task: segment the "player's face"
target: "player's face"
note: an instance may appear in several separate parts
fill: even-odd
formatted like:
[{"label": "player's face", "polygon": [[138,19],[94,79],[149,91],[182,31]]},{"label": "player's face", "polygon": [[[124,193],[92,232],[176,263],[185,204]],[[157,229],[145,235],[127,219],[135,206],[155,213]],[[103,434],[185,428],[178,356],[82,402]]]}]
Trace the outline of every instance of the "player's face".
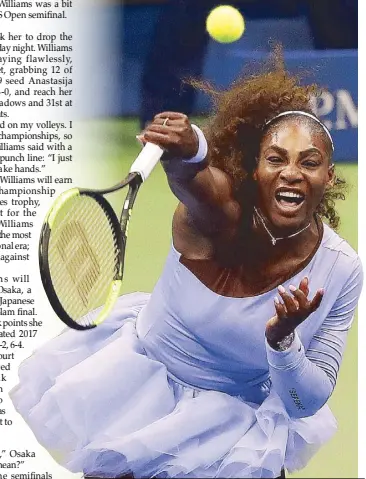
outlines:
[{"label": "player's face", "polygon": [[284,233],[294,231],[306,226],[311,220],[315,211],[323,196],[327,185],[331,185],[333,179],[334,171],[330,165],[330,161],[323,135],[297,119],[289,119],[272,128],[264,137],[260,149],[258,164],[254,175],[258,188],[258,205],[265,216],[271,223],[274,232],[278,230]]}]

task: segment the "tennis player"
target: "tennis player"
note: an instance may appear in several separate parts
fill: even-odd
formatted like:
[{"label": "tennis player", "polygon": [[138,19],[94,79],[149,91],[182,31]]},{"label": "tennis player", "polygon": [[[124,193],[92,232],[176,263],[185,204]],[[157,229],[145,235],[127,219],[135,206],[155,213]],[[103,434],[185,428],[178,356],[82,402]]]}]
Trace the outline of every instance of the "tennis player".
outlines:
[{"label": "tennis player", "polygon": [[164,270],[151,295],[137,292],[121,297],[110,318],[93,330],[82,333],[70,329],[51,341],[20,366],[20,384],[12,392],[12,401],[34,431],[37,438],[64,467],[87,476],[106,478],[125,476],[143,477],[270,478],[304,467],[311,456],[336,432],[336,422],[326,403],[334,390],[346,340],[361,290],[362,274],[360,261],[354,250],[335,231],[339,221],[333,201],[343,197],[343,183],[338,179],[332,162],[333,144],[330,132],[311,111],[310,100],[318,88],[301,86],[298,79],[285,72],[279,57],[267,71],[237,81],[229,91],[214,94],[216,109],[205,133],[191,123],[185,115],[175,112],[159,113],[139,138],[165,148],[163,163],[171,190],[180,201],[173,219],[173,239]]}]

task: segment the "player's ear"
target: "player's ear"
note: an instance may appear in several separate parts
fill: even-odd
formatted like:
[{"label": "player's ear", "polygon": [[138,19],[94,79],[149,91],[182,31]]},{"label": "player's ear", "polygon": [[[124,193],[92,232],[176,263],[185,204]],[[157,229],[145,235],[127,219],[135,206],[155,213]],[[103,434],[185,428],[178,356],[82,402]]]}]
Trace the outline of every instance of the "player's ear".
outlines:
[{"label": "player's ear", "polygon": [[328,179],[326,187],[328,188],[332,188],[334,186],[336,177],[335,176],[335,166],[333,162],[328,168]]}]

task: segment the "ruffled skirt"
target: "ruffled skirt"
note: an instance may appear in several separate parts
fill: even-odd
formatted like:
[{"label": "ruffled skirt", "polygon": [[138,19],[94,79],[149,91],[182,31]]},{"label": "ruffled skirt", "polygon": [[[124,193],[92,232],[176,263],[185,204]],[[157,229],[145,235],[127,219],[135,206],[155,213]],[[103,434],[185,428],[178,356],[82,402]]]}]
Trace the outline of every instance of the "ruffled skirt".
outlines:
[{"label": "ruffled skirt", "polygon": [[149,294],[133,293],[121,297],[112,315],[103,324],[92,330],[81,332],[68,329],[41,348],[21,364],[19,372],[19,384],[10,393],[13,404],[32,429],[37,439],[61,465],[73,472],[82,472],[86,475],[111,478],[131,473],[136,477],[225,478],[278,477],[283,466],[290,471],[304,467],[312,455],[332,436],[336,429],[335,419],[326,405],[312,417],[300,419],[290,419],[281,400],[273,390],[260,406],[245,402],[242,398],[215,391],[202,391],[178,384],[170,378],[164,365],[148,357],[142,347],[136,332],[135,323],[139,312],[149,299]]}]

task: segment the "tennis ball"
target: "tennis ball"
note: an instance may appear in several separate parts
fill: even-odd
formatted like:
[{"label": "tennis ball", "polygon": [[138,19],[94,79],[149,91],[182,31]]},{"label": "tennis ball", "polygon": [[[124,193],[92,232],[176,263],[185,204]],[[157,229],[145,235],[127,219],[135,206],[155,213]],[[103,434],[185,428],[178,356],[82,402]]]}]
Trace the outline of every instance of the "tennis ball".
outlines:
[{"label": "tennis ball", "polygon": [[208,16],[206,22],[206,29],[212,38],[221,43],[230,43],[239,39],[242,35],[245,29],[245,21],[238,9],[228,5],[222,5],[213,9]]}]

